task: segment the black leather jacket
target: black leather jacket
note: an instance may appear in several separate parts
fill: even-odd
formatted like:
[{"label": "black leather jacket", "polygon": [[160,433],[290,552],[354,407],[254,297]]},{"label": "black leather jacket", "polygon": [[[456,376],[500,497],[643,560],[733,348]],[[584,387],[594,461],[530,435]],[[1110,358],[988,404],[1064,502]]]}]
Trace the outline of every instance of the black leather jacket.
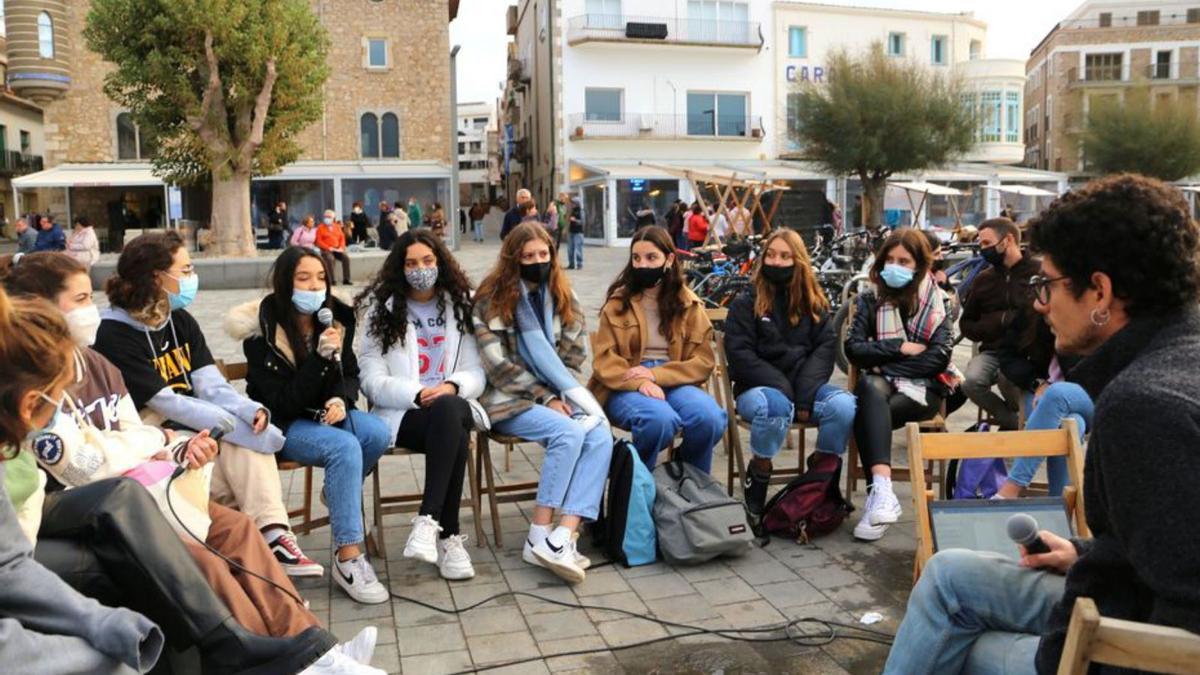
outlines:
[{"label": "black leather jacket", "polygon": [[934,380],[949,367],[953,345],[951,318],[947,317],[926,344],[926,351],[916,356],[908,356],[901,353],[901,346],[905,340],[897,338],[882,340],[877,339],[876,313],[878,298],[875,292],[868,290],[858,295],[850,329],[845,342],[845,351],[849,361],[863,371],[876,371],[885,376]]}]

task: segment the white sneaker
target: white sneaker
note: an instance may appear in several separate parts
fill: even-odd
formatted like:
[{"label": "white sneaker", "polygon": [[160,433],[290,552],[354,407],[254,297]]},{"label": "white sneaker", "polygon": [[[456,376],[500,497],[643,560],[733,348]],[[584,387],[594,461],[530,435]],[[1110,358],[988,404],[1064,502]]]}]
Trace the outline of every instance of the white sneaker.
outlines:
[{"label": "white sneaker", "polygon": [[385,671],[358,662],[343,653],[337,646],[327,652],[305,670],[301,671],[301,675],[386,675]]},{"label": "white sneaker", "polygon": [[375,626],[366,626],[351,640],[341,644],[337,647],[344,654],[358,663],[365,665],[370,665],[377,640],[377,630]]},{"label": "white sneaker", "polygon": [[900,504],[893,491],[891,481],[876,481],[870,489],[870,493],[865,511],[870,517],[871,525],[883,525],[897,522],[902,512]]},{"label": "white sneaker", "polygon": [[334,572],[333,576],[338,585],[355,601],[364,604],[380,604],[386,602],[390,599],[390,595],[386,587],[378,580],[375,572],[365,555],[360,555],[347,561],[337,561],[335,552],[334,559]]},{"label": "white sneaker", "polygon": [[438,560],[437,542],[438,536],[442,529],[434,518],[427,515],[419,515],[411,520],[413,527],[408,538],[402,555],[407,558],[415,558],[435,565]]},{"label": "white sneaker", "polygon": [[578,551],[577,543],[580,536],[578,531],[572,534],[571,546],[574,552],[576,565],[581,569],[586,571],[592,564],[589,558]]},{"label": "white sneaker", "polygon": [[469,555],[464,545],[468,536],[461,535],[452,535],[444,539],[439,540],[438,545],[437,563],[441,577],[448,580],[462,580],[474,578],[475,574]]},{"label": "white sneaker", "polygon": [[575,560],[576,552],[570,538],[560,547],[555,548],[550,542],[550,537],[545,537],[532,548],[533,555],[541,562],[543,566],[568,582],[574,584],[581,583],[586,577],[585,571],[578,566]]},{"label": "white sneaker", "polygon": [[544,567],[543,563],[533,554],[534,542],[543,539],[550,534],[552,528],[540,526],[531,526],[530,530],[524,543],[522,554],[523,561],[537,567]]},{"label": "white sneaker", "polygon": [[864,514],[853,530],[853,534],[854,538],[865,541],[875,541],[880,539],[886,532],[889,526],[886,524],[876,525],[872,524],[870,519],[871,513],[864,508]]}]

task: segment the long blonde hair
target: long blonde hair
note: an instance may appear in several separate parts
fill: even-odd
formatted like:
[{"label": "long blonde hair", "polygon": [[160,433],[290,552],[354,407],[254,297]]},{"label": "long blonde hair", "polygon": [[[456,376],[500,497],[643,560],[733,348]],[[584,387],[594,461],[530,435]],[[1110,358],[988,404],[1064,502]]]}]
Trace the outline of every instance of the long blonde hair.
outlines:
[{"label": "long blonde hair", "polygon": [[787,290],[788,300],[788,325],[797,325],[802,315],[809,315],[814,322],[819,321],[821,314],[828,312],[831,306],[816,278],[807,249],[802,239],[795,231],[788,228],[780,228],[771,233],[763,242],[761,257],[756,265],[752,281],[755,291],[755,316],[760,318],[773,311],[774,295],[774,287],[762,274],[761,269],[765,261],[765,254],[771,243],[777,240],[783,240],[791,250],[795,268],[791,283]]},{"label": "long blonde hair", "polygon": [[499,317],[510,326],[514,321],[516,306],[519,296],[521,253],[525,245],[532,240],[540,240],[548,245],[550,253],[550,273],[546,284],[553,300],[555,311],[560,317],[564,325],[572,323],[574,319],[569,281],[559,265],[555,243],[546,230],[538,222],[525,222],[513,228],[504,240],[497,263],[480,284],[475,295],[476,303],[487,303],[487,321]]}]

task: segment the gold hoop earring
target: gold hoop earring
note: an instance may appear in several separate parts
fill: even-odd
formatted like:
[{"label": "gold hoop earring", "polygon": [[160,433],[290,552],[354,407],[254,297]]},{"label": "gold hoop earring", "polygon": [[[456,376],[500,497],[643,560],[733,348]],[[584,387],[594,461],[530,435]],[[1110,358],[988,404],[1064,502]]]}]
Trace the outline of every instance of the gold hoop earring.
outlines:
[{"label": "gold hoop earring", "polygon": [[1111,320],[1111,314],[1109,310],[1093,309],[1090,314],[1090,319],[1094,326],[1100,327],[1105,325]]}]

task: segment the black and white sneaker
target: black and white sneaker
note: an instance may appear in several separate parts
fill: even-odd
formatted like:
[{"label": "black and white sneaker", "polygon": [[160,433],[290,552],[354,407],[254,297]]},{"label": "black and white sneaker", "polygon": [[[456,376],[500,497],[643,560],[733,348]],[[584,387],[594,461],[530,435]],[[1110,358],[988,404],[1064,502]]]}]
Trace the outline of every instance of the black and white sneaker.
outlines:
[{"label": "black and white sneaker", "polygon": [[290,531],[285,531],[275,538],[269,545],[270,550],[287,575],[293,577],[319,577],[323,575],[323,566],[307,557],[299,547],[295,535]]},{"label": "black and white sneaker", "polygon": [[540,561],[541,565],[569,583],[576,584],[583,582],[586,577],[586,572],[580,568],[576,559],[576,551],[572,541],[568,539],[560,546],[556,546],[550,541],[550,537],[546,537],[532,547],[532,552],[535,558]]},{"label": "black and white sneaker", "polygon": [[364,604],[380,604],[386,602],[391,598],[387,589],[377,578],[374,570],[364,554],[346,561],[337,561],[335,553],[333,576],[338,585],[355,601]]}]

